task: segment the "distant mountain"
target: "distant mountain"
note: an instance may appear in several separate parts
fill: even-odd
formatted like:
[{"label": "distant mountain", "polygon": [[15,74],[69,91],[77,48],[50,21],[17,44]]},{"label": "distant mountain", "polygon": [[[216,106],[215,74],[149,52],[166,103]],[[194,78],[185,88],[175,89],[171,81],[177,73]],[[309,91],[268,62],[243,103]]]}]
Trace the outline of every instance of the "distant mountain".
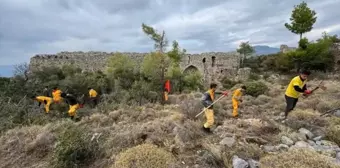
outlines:
[{"label": "distant mountain", "polygon": [[13,76],[14,66],[15,65],[0,65],[0,77],[11,77]]},{"label": "distant mountain", "polygon": [[275,48],[267,46],[263,46],[259,45],[260,46],[254,46],[255,51],[255,55],[261,55],[274,54],[280,52],[280,49],[279,48]]}]

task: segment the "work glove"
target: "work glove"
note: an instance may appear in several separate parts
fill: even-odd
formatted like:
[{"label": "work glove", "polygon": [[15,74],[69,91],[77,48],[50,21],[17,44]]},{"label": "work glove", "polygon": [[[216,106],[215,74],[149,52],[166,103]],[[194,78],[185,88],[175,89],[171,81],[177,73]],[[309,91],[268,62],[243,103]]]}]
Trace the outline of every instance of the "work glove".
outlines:
[{"label": "work glove", "polygon": [[225,96],[228,96],[228,92],[226,91],[225,91],[221,93]]},{"label": "work glove", "polygon": [[304,94],[308,95],[312,93],[310,90],[306,90],[305,89]]}]

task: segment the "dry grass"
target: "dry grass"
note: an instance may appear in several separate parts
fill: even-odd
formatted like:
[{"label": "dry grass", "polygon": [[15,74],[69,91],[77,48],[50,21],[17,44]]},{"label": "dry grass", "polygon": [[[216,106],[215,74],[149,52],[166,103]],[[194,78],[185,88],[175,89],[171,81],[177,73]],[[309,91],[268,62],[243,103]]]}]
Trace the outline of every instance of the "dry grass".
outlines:
[{"label": "dry grass", "polygon": [[198,113],[202,111],[204,107],[201,102],[200,99],[185,99],[181,101],[180,106],[181,111],[185,116],[186,118],[191,119],[195,119],[195,117]]},{"label": "dry grass", "polygon": [[0,138],[0,160],[1,166],[6,167],[31,167],[35,164],[37,167],[44,163],[47,162],[47,158],[48,154],[51,150],[54,140],[53,136],[45,132],[43,126],[32,126],[30,127],[26,127],[18,128],[10,130],[6,133]]},{"label": "dry grass", "polygon": [[172,154],[165,150],[154,145],[148,144],[143,144],[129,149],[119,154],[118,158],[117,159],[113,168],[129,168],[133,167],[144,168],[168,168],[171,164],[175,162],[176,160]]},{"label": "dry grass", "polygon": [[329,140],[334,142],[338,144],[339,146],[340,144],[340,118],[336,117],[332,117],[329,121],[329,124],[326,130],[326,135]]},{"label": "dry grass", "polygon": [[336,165],[332,162],[331,158],[325,156],[317,153],[317,152],[307,149],[294,149],[292,150],[287,151],[289,152],[285,152],[275,155],[269,155],[260,159],[261,167],[262,168],[294,168],[339,168],[340,166]]},{"label": "dry grass", "polygon": [[298,129],[302,127],[310,127],[317,126],[324,127],[326,124],[327,123],[325,119],[319,116],[321,114],[316,111],[310,109],[304,110],[300,109],[296,109],[289,114],[289,119],[287,122],[287,123],[291,128]]},{"label": "dry grass", "polygon": [[251,159],[259,160],[263,153],[259,146],[254,144],[248,144],[242,145],[238,144],[237,146],[231,148],[227,147],[224,150],[223,148],[222,156],[224,165],[228,167],[232,166],[232,158],[235,154],[236,155],[241,158],[246,160]]}]

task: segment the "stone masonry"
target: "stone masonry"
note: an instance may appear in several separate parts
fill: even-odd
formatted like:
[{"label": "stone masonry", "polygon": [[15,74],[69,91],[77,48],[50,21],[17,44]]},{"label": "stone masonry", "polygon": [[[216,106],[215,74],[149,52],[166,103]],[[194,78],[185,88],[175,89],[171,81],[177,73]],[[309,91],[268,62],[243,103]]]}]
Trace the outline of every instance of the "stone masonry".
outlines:
[{"label": "stone masonry", "polygon": [[[183,56],[181,61],[180,66],[184,73],[191,71],[199,71],[204,76],[203,80],[207,83],[212,81],[217,82],[217,80],[223,76],[237,76],[237,68],[239,65],[240,55],[236,52],[206,52],[208,53],[192,54],[187,54]],[[105,71],[107,66],[108,58],[114,55],[113,51],[112,53],[103,52],[95,52],[92,51],[88,52],[62,52],[55,54],[42,54],[36,55],[30,59],[30,70],[38,69],[42,67],[51,66],[55,66],[60,67],[64,65],[70,65],[81,68],[84,71]],[[136,53],[131,52],[127,53],[121,53],[136,61],[137,63],[141,63],[143,59],[148,53]]]},{"label": "stone masonry", "polygon": [[280,46],[280,52],[285,53],[290,52],[288,51],[293,51],[297,49],[296,47],[288,47],[288,46],[284,44]]},{"label": "stone masonry", "polygon": [[330,50],[334,57],[335,65],[335,71],[339,71],[340,69],[340,43],[334,43],[332,47],[331,46]]}]

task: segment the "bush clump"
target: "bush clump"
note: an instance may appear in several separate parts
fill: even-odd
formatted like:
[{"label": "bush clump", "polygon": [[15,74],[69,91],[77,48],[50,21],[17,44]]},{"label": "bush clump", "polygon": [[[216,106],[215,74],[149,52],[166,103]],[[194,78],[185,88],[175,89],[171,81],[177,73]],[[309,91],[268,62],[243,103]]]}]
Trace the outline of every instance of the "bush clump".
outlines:
[{"label": "bush clump", "polygon": [[340,119],[336,117],[332,117],[330,120],[329,125],[326,132],[326,135],[329,140],[334,142],[338,144],[339,146],[340,144]]},{"label": "bush clump", "polygon": [[263,82],[257,81],[251,81],[253,82],[249,82],[244,85],[248,88],[247,89],[246,93],[251,96],[256,97],[260,95],[265,93],[268,89],[268,88]]},{"label": "bush clump", "polygon": [[231,88],[237,84],[237,82],[236,82],[225,77],[226,78],[223,78],[221,82],[223,87],[226,89],[230,89]]},{"label": "bush clump", "polygon": [[275,155],[269,155],[260,159],[261,167],[262,168],[288,168],[286,167],[293,168],[304,168],[302,167],[309,168],[322,168],[320,167],[327,168],[339,168],[339,166],[335,165],[329,157],[320,154],[312,150],[308,149],[294,149],[292,150],[287,151],[289,152],[285,152]]},{"label": "bush clump", "polygon": [[59,168],[67,167],[71,168],[76,167],[88,167],[101,153],[100,146],[99,148],[99,144],[95,139],[92,142],[90,132],[86,128],[82,127],[76,126],[72,124],[61,133],[58,138],[58,142],[54,151],[51,164],[52,163],[53,167]]},{"label": "bush clump", "polygon": [[256,81],[260,79],[261,78],[258,74],[252,73],[251,72],[248,78],[249,81]]},{"label": "bush clump", "polygon": [[157,146],[150,144],[142,144],[129,149],[121,153],[118,157],[118,158],[115,163],[114,168],[128,168],[132,167],[145,168],[168,168],[169,166],[170,165],[176,161],[173,155],[165,150],[157,147]]}]

